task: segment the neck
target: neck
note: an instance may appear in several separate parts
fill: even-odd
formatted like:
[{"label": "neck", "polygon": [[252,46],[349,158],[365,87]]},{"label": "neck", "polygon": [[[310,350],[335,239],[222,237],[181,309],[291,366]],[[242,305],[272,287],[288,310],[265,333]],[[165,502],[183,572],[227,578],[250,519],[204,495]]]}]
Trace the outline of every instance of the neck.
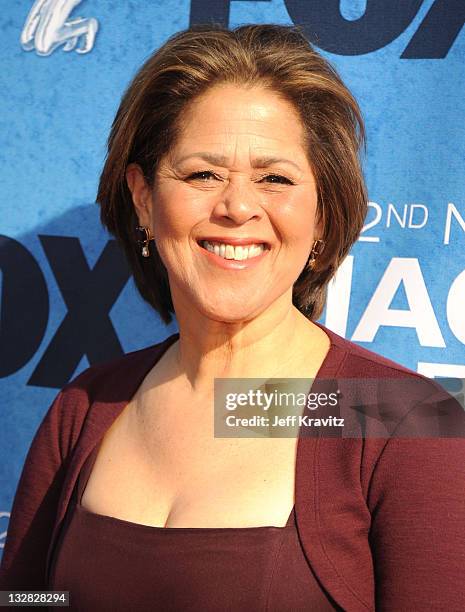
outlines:
[{"label": "neck", "polygon": [[216,321],[203,316],[194,310],[176,309],[180,335],[179,341],[173,347],[173,358],[178,372],[192,391],[209,393],[213,388],[214,378],[256,378],[291,375],[284,372],[292,372],[292,363],[298,358],[299,348],[304,343],[307,347],[321,343],[321,330],[307,319],[292,303],[288,296],[283,296],[268,309],[250,321],[230,322]]}]

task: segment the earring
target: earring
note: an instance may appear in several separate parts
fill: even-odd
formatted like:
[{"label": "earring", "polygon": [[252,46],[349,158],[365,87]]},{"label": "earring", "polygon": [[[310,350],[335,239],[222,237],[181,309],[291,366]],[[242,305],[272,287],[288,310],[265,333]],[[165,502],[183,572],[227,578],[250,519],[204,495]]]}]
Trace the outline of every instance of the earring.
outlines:
[{"label": "earring", "polygon": [[149,246],[149,242],[154,238],[151,236],[149,228],[144,226],[137,226],[136,230],[144,233],[144,238],[136,241],[142,245],[141,253],[143,257],[148,258],[150,255]]},{"label": "earring", "polygon": [[307,266],[310,270],[314,270],[316,260],[323,250],[325,244],[323,240],[318,239],[314,241],[310,254],[307,264]]}]

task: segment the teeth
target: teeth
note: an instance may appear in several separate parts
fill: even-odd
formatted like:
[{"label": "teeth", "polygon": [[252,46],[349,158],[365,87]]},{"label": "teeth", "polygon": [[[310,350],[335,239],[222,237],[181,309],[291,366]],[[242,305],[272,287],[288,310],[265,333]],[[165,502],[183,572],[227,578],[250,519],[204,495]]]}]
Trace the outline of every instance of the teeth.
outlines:
[{"label": "teeth", "polygon": [[233,245],[221,243],[214,243],[206,241],[202,241],[201,243],[203,247],[221,257],[227,259],[233,259],[239,261],[245,260],[260,255],[265,248],[263,244],[255,244],[247,246],[238,245],[234,247]]}]

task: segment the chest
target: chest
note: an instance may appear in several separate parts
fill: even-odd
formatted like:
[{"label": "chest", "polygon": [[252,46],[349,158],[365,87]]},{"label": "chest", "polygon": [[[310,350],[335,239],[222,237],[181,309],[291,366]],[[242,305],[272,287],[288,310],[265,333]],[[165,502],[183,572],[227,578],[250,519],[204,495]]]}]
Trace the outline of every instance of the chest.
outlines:
[{"label": "chest", "polygon": [[[151,377],[147,377],[134,397],[105,434],[81,501],[82,505],[93,512],[152,526],[183,527],[224,527],[285,526],[294,504],[296,463],[298,440],[295,431],[287,433],[287,437],[262,436],[244,437],[215,437],[215,422],[214,389],[205,390],[204,395],[170,374],[169,368],[158,366]],[[304,380],[302,390],[308,391],[310,379],[315,376],[327,349],[323,344],[313,355],[296,349],[297,357],[280,370],[279,375]],[[268,377],[274,376],[262,368]]]},{"label": "chest", "polygon": [[93,512],[147,525],[174,527],[243,527],[273,525],[285,526],[294,502],[295,468],[297,441],[296,437],[282,438],[239,437],[233,438],[215,438],[213,412],[201,401],[186,397],[175,400],[166,392],[162,398],[159,393],[150,395],[150,404],[155,409],[151,412],[137,410],[137,403],[131,402],[106,433],[100,446],[81,500],[82,506]]}]

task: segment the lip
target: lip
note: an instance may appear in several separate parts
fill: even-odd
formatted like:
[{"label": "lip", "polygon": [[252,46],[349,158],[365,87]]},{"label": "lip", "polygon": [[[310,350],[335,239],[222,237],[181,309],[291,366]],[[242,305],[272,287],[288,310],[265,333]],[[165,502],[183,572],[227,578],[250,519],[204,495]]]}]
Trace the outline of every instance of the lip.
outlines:
[{"label": "lip", "polygon": [[[266,247],[260,255],[244,260],[239,261],[232,259],[226,259],[202,247],[200,243],[203,240],[207,240],[213,242],[226,242],[225,238],[214,238],[216,239],[211,238],[202,238],[197,241],[197,245],[209,262],[221,268],[228,270],[237,270],[252,269],[261,262],[264,257],[268,255],[270,248],[268,244],[258,239],[254,244],[265,244]],[[252,244],[249,238],[245,239],[237,239],[243,242],[227,242],[230,244],[242,245]]]},{"label": "lip", "polygon": [[247,237],[239,238],[241,237],[213,236],[203,236],[197,239],[197,241],[199,244],[203,241],[223,243],[228,244],[240,246],[246,245],[257,244],[264,244],[266,249],[270,249],[270,244],[269,242],[258,237]]}]

